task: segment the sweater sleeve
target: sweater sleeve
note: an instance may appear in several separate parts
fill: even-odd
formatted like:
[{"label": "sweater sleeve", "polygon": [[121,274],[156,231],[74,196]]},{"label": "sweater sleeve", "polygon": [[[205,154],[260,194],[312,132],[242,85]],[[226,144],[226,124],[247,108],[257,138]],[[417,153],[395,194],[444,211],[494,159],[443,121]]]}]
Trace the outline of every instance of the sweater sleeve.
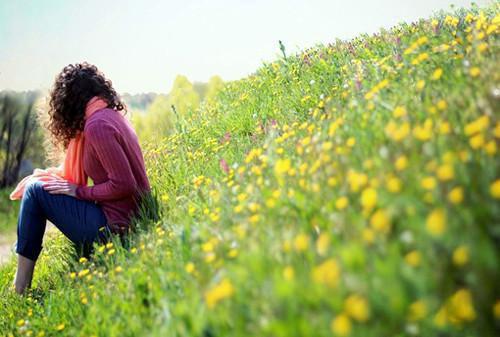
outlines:
[{"label": "sweater sleeve", "polygon": [[86,130],[85,139],[86,145],[91,146],[96,154],[100,163],[106,172],[108,177],[108,181],[92,186],[79,186],[76,190],[76,197],[80,199],[100,202],[104,201],[120,199],[134,193],[137,186],[132,171],[131,166],[119,140],[119,132],[112,126],[104,122],[102,123],[95,123]]}]

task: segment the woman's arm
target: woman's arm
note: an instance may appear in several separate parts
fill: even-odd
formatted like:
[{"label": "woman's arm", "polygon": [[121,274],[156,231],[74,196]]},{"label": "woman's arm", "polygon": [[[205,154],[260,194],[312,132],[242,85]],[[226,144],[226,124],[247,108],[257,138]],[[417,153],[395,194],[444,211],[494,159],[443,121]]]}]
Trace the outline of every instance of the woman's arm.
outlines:
[{"label": "woman's arm", "polygon": [[80,199],[94,201],[102,201],[119,199],[130,195],[135,192],[137,187],[129,161],[119,141],[119,133],[114,127],[105,122],[97,121],[85,129],[85,145],[93,148],[101,164],[108,176],[108,180],[102,183],[92,186],[80,186],[76,188],[76,197]]}]

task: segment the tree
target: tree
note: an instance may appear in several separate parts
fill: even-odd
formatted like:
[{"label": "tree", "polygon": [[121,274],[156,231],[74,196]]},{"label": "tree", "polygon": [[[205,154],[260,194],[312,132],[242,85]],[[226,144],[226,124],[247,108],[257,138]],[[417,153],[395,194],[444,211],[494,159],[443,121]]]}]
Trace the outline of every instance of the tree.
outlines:
[{"label": "tree", "polygon": [[174,106],[179,118],[183,119],[198,108],[200,103],[200,97],[194,88],[193,84],[186,77],[182,75],[178,75],[175,80],[171,90],[168,96],[168,101],[170,106]]},{"label": "tree", "polygon": [[22,99],[15,97],[9,93],[2,93],[0,96],[0,174],[0,188],[10,186],[17,182],[21,163],[27,151],[28,145],[36,127],[36,121],[33,108],[36,95],[27,95]]},{"label": "tree", "polygon": [[207,86],[207,90],[204,99],[207,103],[208,102],[214,99],[218,92],[224,87],[224,83],[221,77],[216,75],[210,78]]}]

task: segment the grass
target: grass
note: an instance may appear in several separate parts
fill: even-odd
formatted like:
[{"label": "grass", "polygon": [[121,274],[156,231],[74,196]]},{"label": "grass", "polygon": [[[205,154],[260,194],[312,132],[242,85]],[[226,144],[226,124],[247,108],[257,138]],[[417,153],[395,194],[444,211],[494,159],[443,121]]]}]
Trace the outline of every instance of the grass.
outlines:
[{"label": "grass", "polygon": [[354,39],[316,47],[264,65],[251,77],[229,83],[219,96],[179,123],[178,133],[144,147],[149,177],[161,204],[162,215],[160,220],[138,220],[138,232],[126,240],[98,247],[91,260],[78,259],[64,239],[57,235],[43,253],[32,292],[27,298],[17,298],[7,289],[13,273],[13,264],[0,268],[0,330],[4,335],[119,336],[333,336],[453,336],[493,336],[500,326],[499,270],[500,172],[497,148],[500,137],[499,106],[499,8],[497,2],[486,9],[459,10]]},{"label": "grass", "polygon": [[17,223],[17,216],[19,209],[19,202],[14,202],[9,199],[10,189],[0,189],[0,194],[0,244],[10,242],[15,234],[15,230]]}]

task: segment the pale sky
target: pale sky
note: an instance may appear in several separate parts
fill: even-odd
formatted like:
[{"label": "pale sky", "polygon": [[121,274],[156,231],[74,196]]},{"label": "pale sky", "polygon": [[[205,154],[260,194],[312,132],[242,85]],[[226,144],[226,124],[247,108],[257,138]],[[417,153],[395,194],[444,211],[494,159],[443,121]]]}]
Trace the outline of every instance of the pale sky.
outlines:
[{"label": "pale sky", "polygon": [[[407,22],[426,17],[441,9],[449,9],[451,4],[458,6],[470,6],[471,0],[237,0],[179,0],[175,1],[131,0],[108,1],[104,0],[0,0],[0,89],[28,90],[50,88],[56,74],[67,64],[85,61],[96,64],[112,81],[117,91],[135,93],[152,91],[168,93],[176,74],[184,74],[192,81],[207,81],[211,75],[218,74],[225,80],[239,79],[255,71],[263,62],[275,59],[279,53],[278,39],[283,41],[289,53],[323,43],[333,42],[336,38],[347,39],[364,32],[372,33],[383,27],[389,27],[403,21]],[[480,6],[488,4],[492,0],[475,0]]]}]

